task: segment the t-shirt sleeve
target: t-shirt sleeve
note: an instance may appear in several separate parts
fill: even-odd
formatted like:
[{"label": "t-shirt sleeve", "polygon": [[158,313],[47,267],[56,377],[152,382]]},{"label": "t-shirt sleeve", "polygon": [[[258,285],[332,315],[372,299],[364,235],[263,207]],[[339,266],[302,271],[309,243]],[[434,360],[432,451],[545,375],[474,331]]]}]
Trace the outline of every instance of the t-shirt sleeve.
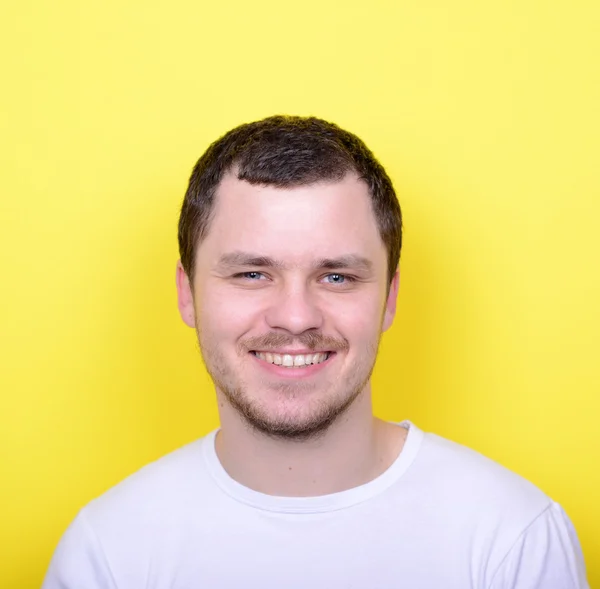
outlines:
[{"label": "t-shirt sleeve", "polygon": [[512,547],[496,572],[489,589],[590,589],[587,581],[582,550],[573,526],[565,512],[559,504],[552,502],[533,522],[523,533]]},{"label": "t-shirt sleeve", "polygon": [[109,567],[101,547],[93,531],[85,519],[85,513],[81,511],[66,531],[58,544],[43,582],[42,589],[117,589]]}]

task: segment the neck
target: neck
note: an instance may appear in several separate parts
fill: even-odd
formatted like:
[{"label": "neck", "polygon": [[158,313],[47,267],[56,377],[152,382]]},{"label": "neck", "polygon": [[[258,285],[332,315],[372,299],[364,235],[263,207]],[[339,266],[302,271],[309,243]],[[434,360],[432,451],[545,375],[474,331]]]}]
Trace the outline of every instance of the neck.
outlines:
[{"label": "neck", "polygon": [[375,418],[372,413],[370,389],[367,387],[342,416],[337,419],[321,437],[301,442],[275,439],[253,430],[218,391],[221,428],[216,439],[216,452],[224,468],[233,479],[247,487],[269,495],[302,497],[324,495],[350,489],[372,480],[388,468],[398,455],[405,438],[406,430]]}]

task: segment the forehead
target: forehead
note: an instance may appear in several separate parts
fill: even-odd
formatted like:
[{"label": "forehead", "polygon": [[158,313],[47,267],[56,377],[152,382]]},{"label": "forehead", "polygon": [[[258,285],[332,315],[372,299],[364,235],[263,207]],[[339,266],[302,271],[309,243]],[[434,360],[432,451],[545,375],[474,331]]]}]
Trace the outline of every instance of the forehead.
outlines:
[{"label": "forehead", "polygon": [[238,179],[232,174],[228,174],[222,181],[217,190],[214,210],[207,236],[199,248],[198,255],[206,254],[212,257],[231,251],[249,251],[262,255],[271,255],[301,264],[317,257],[345,255],[349,253],[366,255],[377,258],[381,255],[385,258],[385,249],[378,230],[367,185],[355,175],[348,175],[340,181],[314,184],[290,188],[278,188],[273,186],[253,185]]}]

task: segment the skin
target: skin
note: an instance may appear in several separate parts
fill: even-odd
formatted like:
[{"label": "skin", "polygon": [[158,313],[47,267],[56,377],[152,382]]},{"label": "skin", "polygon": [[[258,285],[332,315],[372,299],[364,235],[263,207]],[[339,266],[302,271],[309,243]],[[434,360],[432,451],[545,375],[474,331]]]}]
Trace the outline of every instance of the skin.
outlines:
[{"label": "skin", "polygon": [[[391,327],[395,314],[399,280],[397,272],[388,286],[386,251],[378,230],[366,184],[350,173],[341,181],[287,189],[251,185],[229,173],[218,188],[214,214],[207,236],[198,247],[193,285],[179,262],[177,268],[178,305],[183,321],[197,331],[202,356],[216,387],[221,427],[216,439],[216,450],[223,467],[238,482],[263,493],[284,496],[313,496],[342,491],[368,482],[386,470],[402,450],[406,430],[373,417],[370,380],[382,332]],[[305,368],[279,368],[255,356],[256,351],[282,353],[329,352],[326,362]]]}]

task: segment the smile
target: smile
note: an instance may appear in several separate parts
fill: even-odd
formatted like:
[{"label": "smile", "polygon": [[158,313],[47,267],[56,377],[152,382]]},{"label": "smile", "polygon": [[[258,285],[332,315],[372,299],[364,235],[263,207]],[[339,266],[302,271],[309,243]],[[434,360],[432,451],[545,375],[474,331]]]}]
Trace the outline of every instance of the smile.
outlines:
[{"label": "smile", "polygon": [[281,354],[266,352],[253,351],[252,353],[259,359],[271,364],[288,368],[300,368],[323,363],[329,358],[331,352],[320,352],[312,354],[298,354],[294,355],[290,354]]}]

